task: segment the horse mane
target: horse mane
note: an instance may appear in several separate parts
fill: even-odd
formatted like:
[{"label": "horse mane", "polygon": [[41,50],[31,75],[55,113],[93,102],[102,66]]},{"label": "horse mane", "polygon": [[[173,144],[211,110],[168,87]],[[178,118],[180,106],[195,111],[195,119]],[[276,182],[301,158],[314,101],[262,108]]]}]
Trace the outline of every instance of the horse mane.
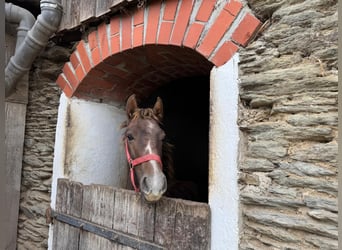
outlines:
[{"label": "horse mane", "polygon": [[[173,145],[165,140],[163,141],[162,150],[162,155],[163,171],[169,181],[174,179],[173,156],[172,158],[173,150]],[[123,128],[127,127],[129,123],[133,120],[140,119],[151,119],[156,121],[159,125],[159,126],[163,127],[163,125],[161,121],[154,113],[152,108],[137,108],[133,114],[132,114],[130,119],[123,122],[121,126],[121,128]]]}]

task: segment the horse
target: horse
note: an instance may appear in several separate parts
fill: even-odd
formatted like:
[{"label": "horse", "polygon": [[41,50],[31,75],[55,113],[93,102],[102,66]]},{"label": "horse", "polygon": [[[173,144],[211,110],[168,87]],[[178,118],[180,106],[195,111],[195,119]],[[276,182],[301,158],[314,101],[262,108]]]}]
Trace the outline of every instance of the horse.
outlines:
[{"label": "horse", "polygon": [[164,195],[169,197],[196,200],[197,192],[197,188],[192,182],[178,181],[175,178],[172,155],[173,145],[167,142],[165,133],[162,122],[164,117],[162,100],[159,96],[152,108],[140,108],[138,106],[135,94],[133,94],[127,99],[126,106],[126,110],[127,120],[123,122],[121,128],[126,128],[123,134],[123,138],[126,156],[130,171],[130,178],[132,186],[136,192],[140,192],[147,202],[156,202]]},{"label": "horse", "polygon": [[171,178],[172,173],[168,167],[168,165],[163,164],[163,150],[165,150],[165,145],[163,141],[165,137],[165,132],[161,127],[163,116],[163,105],[162,100],[158,97],[153,107],[154,108],[139,108],[134,93],[127,99],[126,106],[127,119],[122,126],[126,128],[123,138],[125,146],[126,157],[130,168],[130,175],[131,183],[136,192],[141,192],[146,201],[153,202],[158,201],[167,190],[167,179],[166,172]]}]

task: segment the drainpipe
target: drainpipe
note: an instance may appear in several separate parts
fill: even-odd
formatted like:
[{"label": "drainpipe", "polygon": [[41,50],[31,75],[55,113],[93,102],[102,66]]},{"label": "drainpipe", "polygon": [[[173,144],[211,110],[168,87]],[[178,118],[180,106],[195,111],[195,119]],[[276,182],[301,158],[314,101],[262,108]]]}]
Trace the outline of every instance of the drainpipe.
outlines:
[{"label": "drainpipe", "polygon": [[26,36],[27,32],[31,29],[36,19],[35,18],[28,10],[12,4],[13,3],[5,3],[5,20],[10,23],[14,23],[19,24],[19,25],[17,29],[17,33],[16,50],[23,41]]},{"label": "drainpipe", "polygon": [[[42,49],[47,45],[49,39],[53,33],[57,31],[61,20],[63,8],[59,0],[41,0],[40,4],[41,12],[33,26],[27,33],[23,42],[19,41],[16,48],[15,53],[10,59],[5,69],[5,97],[7,97],[14,92],[16,86],[21,77],[27,72],[29,71],[33,62]],[[27,14],[21,10],[22,8],[8,3],[6,3],[5,13],[6,21],[14,22],[14,17],[18,18],[19,26],[24,22],[26,25]]]}]

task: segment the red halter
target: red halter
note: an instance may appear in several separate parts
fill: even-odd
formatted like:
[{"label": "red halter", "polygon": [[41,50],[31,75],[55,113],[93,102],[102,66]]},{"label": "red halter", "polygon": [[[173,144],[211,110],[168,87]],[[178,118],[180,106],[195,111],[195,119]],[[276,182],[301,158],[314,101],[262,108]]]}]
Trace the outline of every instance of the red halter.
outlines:
[{"label": "red halter", "polygon": [[155,154],[149,154],[139,157],[135,159],[132,159],[129,152],[127,140],[126,138],[125,143],[125,149],[126,155],[130,168],[130,176],[131,182],[136,192],[139,192],[139,188],[136,186],[134,176],[134,167],[144,162],[148,161],[153,160],[157,161],[160,165],[162,168],[162,162],[160,156]]}]

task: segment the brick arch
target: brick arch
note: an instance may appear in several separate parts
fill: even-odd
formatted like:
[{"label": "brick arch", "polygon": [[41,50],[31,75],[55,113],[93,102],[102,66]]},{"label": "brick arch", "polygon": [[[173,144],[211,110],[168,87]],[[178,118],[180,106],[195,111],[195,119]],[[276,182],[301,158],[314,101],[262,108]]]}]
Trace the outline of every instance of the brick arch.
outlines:
[{"label": "brick arch", "polygon": [[261,22],[249,12],[239,0],[232,0],[227,3],[219,4],[215,1],[173,0],[163,1],[155,0],[149,2],[148,6],[136,10],[132,13],[112,17],[109,22],[100,24],[96,29],[88,34],[87,39],[81,40],[65,65],[56,82],[68,97],[76,96],[87,99],[98,99],[105,102],[123,102],[130,93],[138,91],[142,95],[150,92],[165,82],[181,77],[209,73],[212,67],[222,65],[226,62],[242,47],[246,46],[257,31]]}]

